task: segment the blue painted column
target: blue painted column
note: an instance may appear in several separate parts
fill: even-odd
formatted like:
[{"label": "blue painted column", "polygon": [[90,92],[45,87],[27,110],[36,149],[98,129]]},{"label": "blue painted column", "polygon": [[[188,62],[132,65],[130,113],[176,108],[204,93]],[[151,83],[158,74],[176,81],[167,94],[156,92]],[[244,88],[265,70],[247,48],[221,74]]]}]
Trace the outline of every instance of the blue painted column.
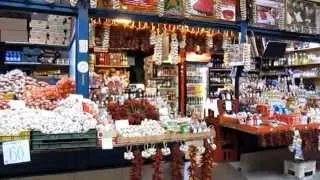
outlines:
[{"label": "blue painted column", "polygon": [[[240,93],[239,90],[239,85],[240,85],[239,83],[240,77],[244,67],[242,66],[237,66],[236,68],[235,85],[235,96],[238,100],[239,98]],[[246,35],[247,37],[248,23],[247,21],[241,21],[240,26],[240,43],[246,43],[247,40]]]},{"label": "blue painted column", "polygon": [[88,47],[89,25],[89,17],[88,12],[89,4],[85,1],[80,0],[79,2],[78,9],[78,14],[76,22],[76,39],[75,37],[76,43],[76,61],[75,68],[76,90],[77,94],[81,94],[85,97],[89,97],[89,81],[88,56],[89,58],[88,51]]},{"label": "blue painted column", "polygon": [[244,43],[246,42],[246,38],[248,30],[248,22],[246,21],[241,21],[240,26],[241,35],[240,38],[240,43]]}]

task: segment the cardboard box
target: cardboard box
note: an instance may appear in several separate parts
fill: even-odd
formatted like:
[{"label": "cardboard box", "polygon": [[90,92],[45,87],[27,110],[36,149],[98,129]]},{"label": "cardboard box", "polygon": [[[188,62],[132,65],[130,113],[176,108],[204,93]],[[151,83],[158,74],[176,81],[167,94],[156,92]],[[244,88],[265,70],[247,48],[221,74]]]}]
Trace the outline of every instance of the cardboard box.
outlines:
[{"label": "cardboard box", "polygon": [[31,20],[29,24],[31,26],[29,27],[38,28],[42,28],[43,29],[47,28],[48,24],[48,21],[40,20]]},{"label": "cardboard box", "polygon": [[17,42],[28,42],[28,32],[24,30],[1,30],[1,37],[0,39],[3,43],[4,41]]},{"label": "cardboard box", "polygon": [[27,19],[10,18],[0,18],[0,29],[3,30],[13,30],[17,31],[16,30],[20,31],[24,30],[27,31]]}]

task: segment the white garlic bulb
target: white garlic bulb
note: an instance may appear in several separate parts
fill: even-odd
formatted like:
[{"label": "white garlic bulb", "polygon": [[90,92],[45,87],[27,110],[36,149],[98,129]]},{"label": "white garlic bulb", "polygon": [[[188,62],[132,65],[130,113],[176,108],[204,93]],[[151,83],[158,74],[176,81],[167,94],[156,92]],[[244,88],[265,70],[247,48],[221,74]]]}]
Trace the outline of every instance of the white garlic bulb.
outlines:
[{"label": "white garlic bulb", "polygon": [[176,64],[178,63],[179,55],[179,44],[178,40],[177,35],[178,34],[174,33],[172,34],[171,35],[170,50],[169,59],[170,59],[172,64]]},{"label": "white garlic bulb", "polygon": [[69,1],[71,6],[73,6],[73,7],[77,5],[78,1],[79,0],[71,0]]},{"label": "white garlic bulb", "polygon": [[160,17],[164,15],[164,0],[159,0],[157,4],[158,10],[159,15]]},{"label": "white garlic bulb", "polygon": [[93,8],[97,8],[97,0],[90,0],[90,7]]}]

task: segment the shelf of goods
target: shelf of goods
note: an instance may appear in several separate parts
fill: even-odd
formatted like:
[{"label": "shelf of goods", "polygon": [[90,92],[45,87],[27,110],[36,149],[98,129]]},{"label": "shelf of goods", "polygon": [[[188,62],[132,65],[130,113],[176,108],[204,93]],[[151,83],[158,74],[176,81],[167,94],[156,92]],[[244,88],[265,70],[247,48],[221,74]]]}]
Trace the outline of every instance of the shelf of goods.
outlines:
[{"label": "shelf of goods", "polygon": [[283,30],[273,29],[269,28],[265,28],[257,27],[249,25],[247,29],[248,33],[252,32],[255,34],[260,35],[282,39],[290,40],[303,41],[312,42],[316,42],[320,43],[320,39],[319,35],[307,34],[302,33],[290,32]]},{"label": "shelf of goods", "polygon": [[0,9],[14,10],[25,11],[43,13],[55,14],[60,15],[76,15],[77,13],[77,8],[73,7],[68,4],[53,3],[49,3],[44,1],[32,0],[7,0],[5,1],[0,1]]},{"label": "shelf of goods", "polygon": [[169,23],[182,25],[195,26],[201,27],[216,28],[227,29],[231,30],[240,31],[240,24],[235,22],[222,20],[218,20],[200,19],[194,20],[189,18],[181,17],[160,17],[158,14],[142,12],[132,12],[123,10],[109,9],[111,8],[105,9],[99,8],[95,9],[91,8],[90,10],[89,8],[89,15],[92,17],[118,18],[128,18],[128,19],[144,21],[162,23]]},{"label": "shelf of goods", "polygon": [[269,28],[265,28],[257,27],[252,25],[248,25],[247,22],[243,22],[239,21],[235,22],[222,20],[217,20],[197,19],[195,20],[183,17],[159,17],[159,15],[149,13],[135,12],[131,12],[123,10],[107,9],[102,9],[96,8],[98,9],[89,9],[89,15],[92,17],[120,18],[126,18],[134,20],[148,21],[151,22],[179,24],[191,26],[202,27],[214,28],[218,28],[236,31],[241,31],[243,30],[249,33],[253,32],[253,33],[266,36],[276,37],[282,39],[295,40],[315,42],[320,42],[320,39],[318,35],[290,32],[282,30]]},{"label": "shelf of goods", "polygon": [[190,115],[194,113],[200,115],[198,116],[203,117],[204,107],[203,107],[207,96],[208,68],[206,64],[206,63],[187,62],[186,69],[186,100],[186,114]]}]

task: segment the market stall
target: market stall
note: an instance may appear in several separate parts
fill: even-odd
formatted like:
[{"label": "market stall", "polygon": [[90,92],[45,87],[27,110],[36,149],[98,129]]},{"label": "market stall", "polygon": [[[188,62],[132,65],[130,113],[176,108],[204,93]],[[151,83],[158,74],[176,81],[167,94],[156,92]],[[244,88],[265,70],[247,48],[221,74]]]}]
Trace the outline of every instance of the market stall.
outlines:
[{"label": "market stall", "polygon": [[[184,160],[189,160],[188,176],[192,179],[210,179],[214,161],[237,161],[241,155],[243,146],[252,151],[273,147],[290,147],[296,160],[304,160],[303,152],[319,150],[319,120],[318,85],[319,45],[311,42],[319,42],[319,3],[287,0],[280,1],[164,0],[157,1],[147,0],[132,1],[126,0],[72,0],[68,1],[34,0],[22,1],[11,0],[0,2],[0,28],[1,32],[0,55],[0,140],[2,147],[3,163],[0,167],[0,176],[22,176],[26,174],[48,173],[125,166],[132,166],[131,180],[143,178],[142,165],[146,162],[153,163],[153,179],[163,179],[161,172],[162,162],[171,161],[172,179],[181,179]],[[249,134],[256,138],[257,149],[241,139],[243,134]],[[22,146],[25,151],[12,153],[10,149]],[[42,166],[42,162],[49,159],[52,163]],[[13,160],[9,153],[17,155]],[[282,39],[291,40],[278,42]]]}]

